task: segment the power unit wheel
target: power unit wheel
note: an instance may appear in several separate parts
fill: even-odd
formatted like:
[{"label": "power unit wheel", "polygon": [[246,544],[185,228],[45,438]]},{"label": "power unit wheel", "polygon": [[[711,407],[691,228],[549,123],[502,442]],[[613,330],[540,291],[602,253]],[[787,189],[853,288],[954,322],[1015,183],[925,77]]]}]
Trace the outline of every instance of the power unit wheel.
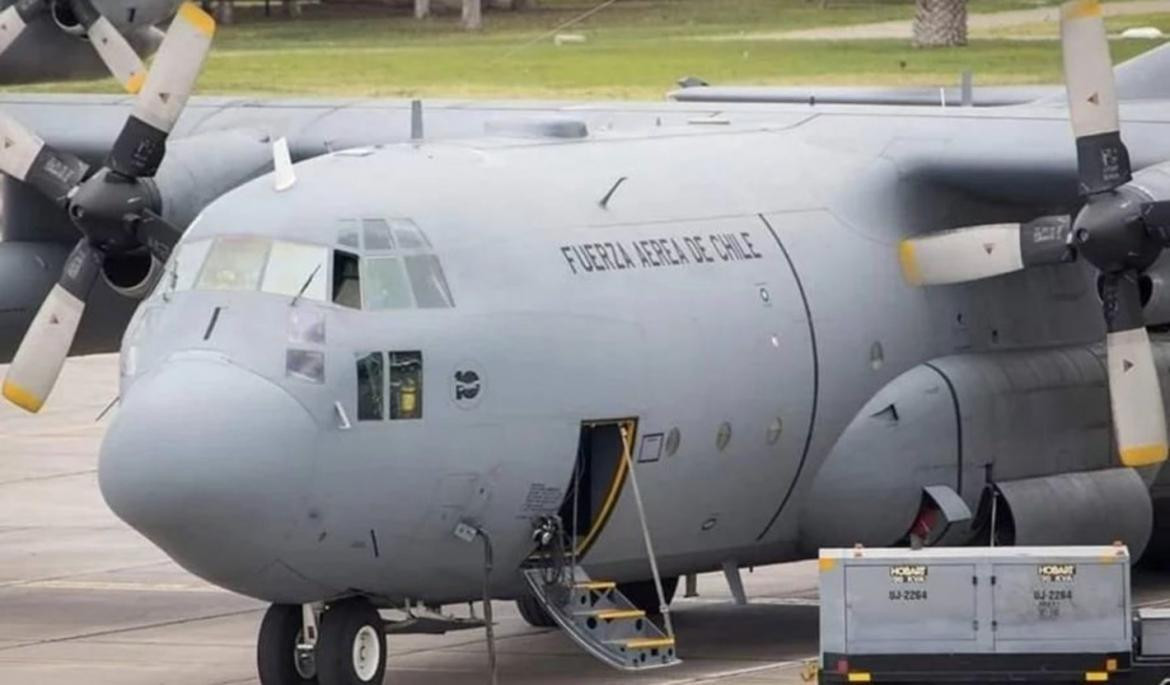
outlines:
[{"label": "power unit wheel", "polygon": [[386,667],[386,647],[382,620],[376,609],[365,599],[354,598],[341,601],[330,606],[323,615],[319,629],[316,664],[320,685],[366,685],[382,683]]},{"label": "power unit wheel", "polygon": [[[637,608],[645,611],[647,615],[656,616],[660,614],[660,607],[653,578],[648,580],[625,583],[619,583],[617,589]],[[678,585],[679,577],[662,577],[663,594],[667,605],[671,604]]]},{"label": "power unit wheel", "polygon": [[530,626],[540,628],[549,628],[556,627],[556,622],[535,597],[530,595],[526,595],[516,600],[517,607],[521,616]]},{"label": "power unit wheel", "polygon": [[268,609],[261,624],[257,646],[257,664],[261,685],[315,685],[317,681],[314,659],[297,653],[303,627],[301,606],[276,604]]}]

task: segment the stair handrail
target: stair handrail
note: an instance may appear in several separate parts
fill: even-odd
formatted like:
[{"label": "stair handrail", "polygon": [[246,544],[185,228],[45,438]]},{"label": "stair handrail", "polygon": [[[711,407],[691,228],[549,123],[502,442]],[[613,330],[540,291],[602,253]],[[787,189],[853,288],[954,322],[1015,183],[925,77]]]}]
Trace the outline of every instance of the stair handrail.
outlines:
[{"label": "stair handrail", "polygon": [[667,635],[673,641],[675,637],[669,606],[666,601],[660,574],[649,530],[632,457],[632,436],[628,423],[622,423],[620,429],[623,445],[623,457],[626,461],[627,472],[629,475],[643,537],[649,560],[656,592]]}]

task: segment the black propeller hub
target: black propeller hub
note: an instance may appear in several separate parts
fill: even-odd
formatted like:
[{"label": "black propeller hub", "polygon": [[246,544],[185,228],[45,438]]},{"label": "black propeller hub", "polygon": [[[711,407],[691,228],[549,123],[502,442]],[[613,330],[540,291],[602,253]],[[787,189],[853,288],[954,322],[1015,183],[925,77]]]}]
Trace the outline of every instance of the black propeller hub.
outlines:
[{"label": "black propeller hub", "polygon": [[1149,200],[1136,190],[1124,186],[1115,190],[1091,196],[1075,219],[1071,240],[1079,254],[1100,271],[1107,274],[1117,274],[1123,272],[1141,272],[1153,264],[1161,252],[1162,244],[1148,229],[1143,214],[1143,207]]},{"label": "black propeller hub", "polygon": [[78,186],[71,199],[68,210],[73,221],[90,242],[108,253],[124,253],[140,248],[142,244],[138,234],[138,225],[148,214],[160,212],[161,201],[157,188],[150,179],[127,177],[107,169],[102,169]]}]

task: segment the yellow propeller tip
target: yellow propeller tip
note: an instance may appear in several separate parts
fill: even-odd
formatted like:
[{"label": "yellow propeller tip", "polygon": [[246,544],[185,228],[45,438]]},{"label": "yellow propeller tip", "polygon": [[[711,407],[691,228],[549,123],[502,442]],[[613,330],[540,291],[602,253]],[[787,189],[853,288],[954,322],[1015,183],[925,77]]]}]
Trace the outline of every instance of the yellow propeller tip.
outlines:
[{"label": "yellow propeller tip", "polygon": [[145,82],[146,76],[145,72],[136,72],[130,77],[124,85],[126,91],[133,95],[139,94]]},{"label": "yellow propeller tip", "polygon": [[214,19],[197,5],[190,2],[186,2],[179,7],[178,16],[188,23],[201,33],[208,36],[214,34],[216,27],[216,23]]},{"label": "yellow propeller tip", "polygon": [[1121,449],[1121,462],[1128,467],[1140,467],[1152,465],[1166,461],[1168,449],[1167,444],[1152,444],[1148,445],[1142,445]]},{"label": "yellow propeller tip", "polygon": [[1080,19],[1094,17],[1100,17],[1102,12],[1099,0],[1075,0],[1065,3],[1062,7],[1062,14],[1064,19],[1069,20]]},{"label": "yellow propeller tip", "polygon": [[922,285],[922,274],[916,256],[914,243],[910,240],[903,240],[899,246],[899,258],[901,265],[904,278],[910,285],[917,286]]},{"label": "yellow propeller tip", "polygon": [[31,413],[39,412],[44,403],[43,399],[36,396],[22,387],[10,381],[6,380],[3,385],[2,392],[4,397],[17,406]]}]

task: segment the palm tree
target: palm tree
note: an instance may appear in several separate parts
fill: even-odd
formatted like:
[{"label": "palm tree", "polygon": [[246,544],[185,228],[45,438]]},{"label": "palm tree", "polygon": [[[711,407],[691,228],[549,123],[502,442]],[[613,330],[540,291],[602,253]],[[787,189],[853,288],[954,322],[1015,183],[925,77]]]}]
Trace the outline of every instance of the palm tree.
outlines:
[{"label": "palm tree", "polygon": [[913,24],[913,43],[915,47],[942,47],[967,45],[967,15],[966,0],[916,0],[916,14]]}]

